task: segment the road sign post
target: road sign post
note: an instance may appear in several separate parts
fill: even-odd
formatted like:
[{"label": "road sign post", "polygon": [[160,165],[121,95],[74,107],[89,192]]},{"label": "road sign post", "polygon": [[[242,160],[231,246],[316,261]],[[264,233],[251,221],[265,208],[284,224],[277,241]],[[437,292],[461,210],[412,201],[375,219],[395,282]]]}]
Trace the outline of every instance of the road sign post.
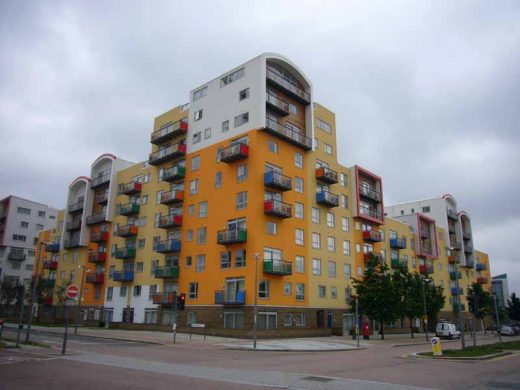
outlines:
[{"label": "road sign post", "polygon": [[71,285],[67,287],[66,292],[66,299],[64,307],[65,326],[64,333],[62,349],[62,354],[63,356],[66,352],[67,341],[68,335],[68,325],[69,321],[68,310],[68,303],[69,299],[73,299],[78,296],[79,291],[76,285]]}]

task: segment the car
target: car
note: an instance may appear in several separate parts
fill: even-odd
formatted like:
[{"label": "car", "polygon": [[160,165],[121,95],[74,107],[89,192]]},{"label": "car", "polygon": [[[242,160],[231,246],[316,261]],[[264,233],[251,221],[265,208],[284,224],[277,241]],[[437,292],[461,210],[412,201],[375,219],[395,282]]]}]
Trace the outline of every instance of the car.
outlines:
[{"label": "car", "polygon": [[520,335],[520,323],[514,323],[510,325],[513,329],[515,331],[516,335]]},{"label": "car", "polygon": [[503,335],[511,336],[515,336],[516,333],[515,332],[514,328],[508,325],[502,325],[500,329],[500,334]]},{"label": "car", "polygon": [[448,322],[439,322],[436,326],[436,336],[439,337],[444,337],[450,339],[456,338],[460,338],[461,334],[462,333],[458,330],[456,325],[452,323]]}]

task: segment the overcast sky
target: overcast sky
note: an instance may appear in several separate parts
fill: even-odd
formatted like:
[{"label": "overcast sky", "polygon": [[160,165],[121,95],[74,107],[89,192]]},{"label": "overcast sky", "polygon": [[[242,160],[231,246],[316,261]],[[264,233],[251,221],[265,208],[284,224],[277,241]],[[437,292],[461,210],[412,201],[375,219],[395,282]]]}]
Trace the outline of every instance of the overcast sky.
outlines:
[{"label": "overcast sky", "polygon": [[346,165],[358,164],[384,177],[385,202],[389,204],[451,193],[471,216],[476,247],[490,254],[493,274],[508,272],[511,289],[520,292],[520,257],[514,245],[520,230],[520,11],[520,1],[380,1],[166,1],[1,1],[0,11],[0,197],[13,194],[64,208],[67,187],[76,176],[88,174],[92,161],[106,151],[135,162],[145,160],[150,150],[149,136],[155,116],[187,100],[189,90],[266,51],[280,52],[298,65],[313,82],[316,100],[336,113],[340,162]]}]

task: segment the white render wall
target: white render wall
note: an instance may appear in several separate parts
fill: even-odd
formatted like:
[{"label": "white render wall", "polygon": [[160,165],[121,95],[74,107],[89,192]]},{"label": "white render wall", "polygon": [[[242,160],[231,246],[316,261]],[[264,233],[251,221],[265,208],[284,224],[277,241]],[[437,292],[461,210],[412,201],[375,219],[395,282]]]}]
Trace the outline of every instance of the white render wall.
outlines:
[{"label": "white render wall", "polygon": [[123,318],[123,311],[129,306],[134,309],[134,314],[133,323],[144,323],[145,319],[145,309],[157,309],[160,305],[153,304],[151,299],[149,299],[150,285],[145,285],[141,286],[141,295],[137,297],[133,296],[133,290],[134,284],[127,284],[127,292],[125,297],[120,297],[120,287],[113,287],[113,297],[111,301],[106,301],[106,291],[105,296],[104,309],[113,309],[113,322],[121,322]]}]

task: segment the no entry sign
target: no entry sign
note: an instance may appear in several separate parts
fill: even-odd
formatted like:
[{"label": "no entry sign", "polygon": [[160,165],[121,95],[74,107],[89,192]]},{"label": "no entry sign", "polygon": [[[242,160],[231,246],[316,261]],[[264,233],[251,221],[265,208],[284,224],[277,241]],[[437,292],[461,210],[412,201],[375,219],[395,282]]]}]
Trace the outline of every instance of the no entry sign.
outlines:
[{"label": "no entry sign", "polygon": [[73,285],[69,285],[71,286],[68,286],[66,292],[66,296],[71,299],[73,299],[78,296],[79,291],[77,286]]}]

